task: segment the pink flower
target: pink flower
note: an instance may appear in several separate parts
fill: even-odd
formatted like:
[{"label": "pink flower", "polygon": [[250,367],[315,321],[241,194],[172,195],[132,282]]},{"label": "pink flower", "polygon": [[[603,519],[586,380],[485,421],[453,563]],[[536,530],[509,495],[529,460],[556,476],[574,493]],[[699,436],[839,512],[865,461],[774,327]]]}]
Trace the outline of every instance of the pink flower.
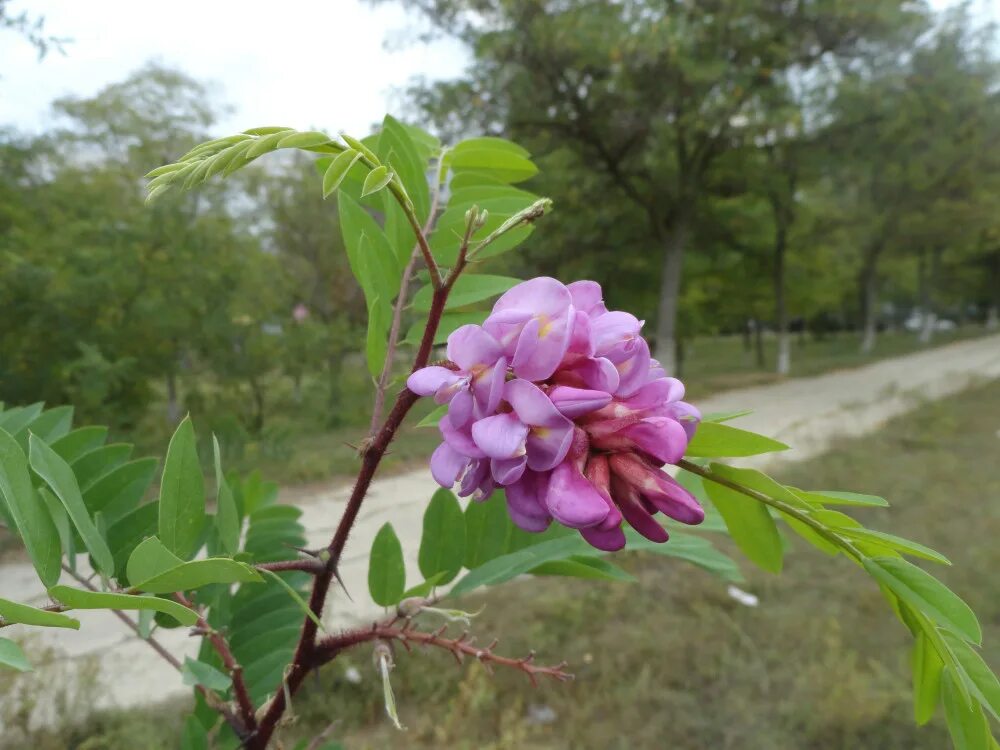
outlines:
[{"label": "pink flower", "polygon": [[527,531],[542,531],[553,521],[575,529],[593,546],[610,551],[624,546],[623,520],[652,541],[665,542],[669,534],[654,517],[658,512],[684,524],[699,524],[705,515],[695,498],[661,469],[681,459],[701,417],[697,409],[681,400],[685,392],[681,381],[667,376],[640,335],[642,322],[628,313],[606,310],[598,283],[584,280],[566,286],[546,276],[519,284],[501,297],[482,326],[464,325],[448,338],[448,354],[455,367],[427,367],[410,375],[408,388],[450,406],[448,416],[439,423],[443,441],[431,458],[432,475],[445,488],[459,484],[459,494],[482,500],[499,485],[506,490],[508,512],[515,523]]}]

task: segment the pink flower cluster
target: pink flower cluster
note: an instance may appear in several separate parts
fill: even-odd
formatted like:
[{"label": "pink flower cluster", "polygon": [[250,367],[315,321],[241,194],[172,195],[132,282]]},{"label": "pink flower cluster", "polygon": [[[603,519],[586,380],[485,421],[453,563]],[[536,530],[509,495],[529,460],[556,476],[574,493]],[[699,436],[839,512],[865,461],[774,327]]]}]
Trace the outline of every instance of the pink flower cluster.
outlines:
[{"label": "pink flower cluster", "polygon": [[448,336],[447,353],[455,368],[432,366],[414,372],[406,382],[411,391],[449,406],[439,425],[443,440],[430,459],[434,480],[448,489],[459,483],[459,494],[483,501],[499,485],[505,489],[509,515],[519,527],[536,532],[546,529],[552,520],[579,531],[591,545],[607,551],[624,547],[623,519],[646,538],[663,543],[669,534],[653,517],[658,511],[685,524],[699,524],[705,515],[696,500],[661,468],[682,458],[701,414],[682,400],[685,386],[662,370],[640,334],[642,323],[629,313],[606,310],[599,283],[581,280],[567,286],[552,278],[540,277],[517,285],[502,296],[483,325],[464,325]]}]

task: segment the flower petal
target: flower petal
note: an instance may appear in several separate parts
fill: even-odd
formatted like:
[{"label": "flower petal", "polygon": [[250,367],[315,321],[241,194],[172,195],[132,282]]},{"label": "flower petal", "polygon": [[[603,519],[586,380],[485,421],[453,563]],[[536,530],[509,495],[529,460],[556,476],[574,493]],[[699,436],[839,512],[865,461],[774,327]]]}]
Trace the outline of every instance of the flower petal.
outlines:
[{"label": "flower petal", "polygon": [[620,526],[621,517],[619,514],[619,524],[611,528],[607,529],[600,527],[591,527],[579,529],[579,533],[589,544],[597,549],[610,552],[618,551],[625,547],[626,543],[626,539],[623,531]]},{"label": "flower petal", "polygon": [[460,327],[449,335],[447,345],[447,354],[449,359],[457,364],[464,370],[471,370],[477,366],[491,365],[495,363],[502,353],[500,344],[481,326],[468,324]]},{"label": "flower petal", "polygon": [[565,386],[557,386],[549,390],[548,397],[561,414],[571,419],[604,407],[611,401],[611,396],[608,392],[582,389]]},{"label": "flower petal", "polygon": [[536,471],[548,471],[563,461],[566,457],[572,443],[574,434],[573,425],[567,420],[566,424],[553,427],[531,427],[526,440],[527,458],[528,467]]},{"label": "flower petal", "polygon": [[451,423],[450,419],[442,419],[439,423],[439,429],[444,439],[450,446],[454,450],[470,458],[479,459],[484,458],[485,454],[476,444],[472,437],[468,424],[459,429],[455,428]]},{"label": "flower petal", "polygon": [[613,311],[597,317],[591,321],[591,335],[596,353],[600,355],[623,343],[629,342],[638,337],[642,324],[635,316],[629,313],[620,311]]},{"label": "flower petal", "polygon": [[510,380],[505,384],[504,399],[509,403],[520,420],[526,424],[534,426],[570,426],[570,421],[563,416],[545,393],[535,384],[523,379]]},{"label": "flower petal", "polygon": [[474,400],[471,392],[467,388],[456,392],[450,402],[448,413],[448,418],[452,426],[459,429],[468,424],[472,417]]},{"label": "flower petal", "polygon": [[444,367],[436,366],[422,368],[412,373],[407,380],[407,388],[420,396],[428,396],[433,395],[443,386],[453,385],[462,379],[462,375]]},{"label": "flower petal", "polygon": [[609,458],[610,467],[617,480],[628,485],[654,508],[674,519],[683,523],[694,525],[701,523],[704,519],[704,511],[694,497],[670,476],[658,469],[650,466],[634,455],[626,454],[617,454]]},{"label": "flower petal", "polygon": [[507,485],[512,484],[520,480],[526,469],[527,463],[525,456],[509,459],[490,459],[490,468],[492,476],[496,483],[500,485]]},{"label": "flower petal", "polygon": [[603,301],[603,293],[599,283],[589,280],[580,280],[567,285],[574,307],[592,317],[605,314],[607,310]]},{"label": "flower petal", "polygon": [[546,506],[551,514],[562,524],[574,528],[582,528],[599,525],[610,512],[605,501],[590,483],[570,461],[564,461],[553,470],[545,500]]},{"label": "flower petal", "polygon": [[620,434],[633,442],[636,447],[664,463],[675,463],[682,458],[687,447],[688,441],[687,433],[681,423],[671,417],[649,417],[622,430]]},{"label": "flower petal", "polygon": [[565,315],[572,304],[572,297],[567,287],[552,277],[537,277],[515,286],[503,294],[494,305],[493,312],[498,313],[511,310],[527,310],[533,315],[544,315],[550,317]]},{"label": "flower petal", "polygon": [[[648,345],[643,338],[639,337],[627,345],[621,345],[615,350],[608,352],[607,356],[614,364],[619,373],[620,379],[619,385],[615,395],[626,398],[641,388],[647,381],[651,360]],[[630,351],[625,351],[626,347]]]},{"label": "flower petal", "polygon": [[488,416],[495,413],[503,394],[507,367],[507,359],[500,356],[495,365],[480,372],[473,380],[473,391],[481,416]]},{"label": "flower petal", "polygon": [[669,539],[669,535],[665,528],[658,523],[643,506],[636,490],[627,484],[617,479],[612,479],[612,490],[615,501],[625,519],[639,534],[652,541],[660,543],[665,542]]},{"label": "flower petal", "polygon": [[471,429],[473,439],[477,447],[488,457],[506,459],[524,455],[526,451],[525,443],[528,433],[528,427],[514,414],[507,413],[484,418],[474,423]]},{"label": "flower petal", "polygon": [[568,351],[588,357],[594,356],[594,346],[591,333],[591,326],[590,319],[586,313],[576,308],[574,314]]},{"label": "flower petal", "polygon": [[527,531],[536,532],[545,530],[551,521],[551,515],[545,507],[543,501],[547,486],[548,476],[527,470],[519,481],[506,487],[506,495],[508,512],[513,522],[519,527]]},{"label": "flower petal", "polygon": [[432,454],[430,462],[431,473],[436,482],[443,487],[448,488],[452,487],[461,473],[468,463],[469,459],[451,448],[447,443],[441,443]]},{"label": "flower petal", "polygon": [[464,497],[471,495],[475,492],[489,475],[490,467],[489,461],[483,459],[471,460],[464,474],[462,475],[458,495]]}]

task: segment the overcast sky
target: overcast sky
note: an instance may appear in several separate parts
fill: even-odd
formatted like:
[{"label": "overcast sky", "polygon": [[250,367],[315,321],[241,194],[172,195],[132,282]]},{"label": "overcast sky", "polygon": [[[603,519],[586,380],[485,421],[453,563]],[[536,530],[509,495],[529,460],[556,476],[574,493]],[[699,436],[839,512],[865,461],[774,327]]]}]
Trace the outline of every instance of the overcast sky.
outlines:
[{"label": "overcast sky", "polygon": [[[33,47],[11,32],[0,32],[0,122],[34,132],[46,127],[50,101],[64,95],[91,96],[106,84],[122,79],[151,58],[177,66],[197,78],[218,83],[223,101],[235,106],[235,112],[216,127],[219,135],[262,125],[283,125],[299,128],[313,127],[362,134],[387,111],[398,111],[398,98],[392,96],[416,74],[436,79],[456,76],[466,64],[467,55],[455,42],[445,40],[427,44],[399,44],[406,30],[420,22],[391,2],[374,9],[360,0],[287,0],[241,3],[219,0],[12,0],[8,11],[46,17],[46,29],[52,35],[71,38],[64,56],[54,52],[40,62]],[[1000,0],[973,0],[979,19],[999,18]],[[930,0],[937,9],[953,4],[952,0]]]},{"label": "overcast sky", "polygon": [[39,62],[35,48],[11,32],[0,32],[0,122],[36,132],[46,126],[50,101],[63,95],[91,96],[106,84],[122,79],[149,59],[177,66],[196,78],[218,83],[223,99],[237,110],[216,128],[221,134],[261,125],[285,125],[304,129],[312,126],[363,134],[388,111],[399,109],[393,94],[417,73],[434,79],[459,75],[467,60],[464,51],[451,40],[429,44],[399,44],[404,32],[419,22],[392,2],[374,9],[360,0],[281,0],[267,3],[182,0],[155,2],[131,0],[12,0],[9,13],[45,17],[45,27],[50,35],[72,38],[63,55],[52,53]]}]

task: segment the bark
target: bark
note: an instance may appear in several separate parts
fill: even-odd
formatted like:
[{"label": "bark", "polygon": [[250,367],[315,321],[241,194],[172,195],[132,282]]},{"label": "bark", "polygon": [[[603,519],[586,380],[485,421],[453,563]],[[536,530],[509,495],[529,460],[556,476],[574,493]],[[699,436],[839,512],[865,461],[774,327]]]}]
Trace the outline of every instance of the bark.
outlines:
[{"label": "bark", "polygon": [[877,270],[877,250],[871,250],[862,269],[860,280],[862,296],[863,326],[863,333],[861,347],[862,353],[869,353],[873,351],[876,342],[877,330],[878,287]]},{"label": "bark", "polygon": [[765,368],[765,358],[763,342],[763,323],[758,319],[754,319],[754,333],[756,360],[756,364],[759,369]]},{"label": "bark", "polygon": [[785,283],[785,261],[787,245],[787,229],[785,225],[784,217],[781,212],[777,212],[776,218],[777,222],[774,245],[774,278],[775,318],[777,341],[777,353],[776,370],[779,375],[788,375],[790,368],[790,343],[789,338]]},{"label": "bark", "polygon": [[667,235],[664,251],[661,274],[660,295],[657,316],[657,329],[655,339],[654,355],[669,375],[677,375],[677,347],[676,324],[683,260],[683,253],[688,231],[685,219],[679,218]]},{"label": "bark", "polygon": [[994,330],[1000,327],[1000,312],[997,305],[991,305],[988,309],[985,325],[987,329]]},{"label": "bark", "polygon": [[921,305],[923,314],[921,330],[919,336],[920,343],[927,344],[931,342],[936,328],[937,318],[934,301],[934,283],[938,275],[939,270],[941,253],[940,249],[936,248],[932,251],[929,263],[926,259],[925,252],[921,252],[920,265],[922,273],[921,284]]},{"label": "bark", "polygon": [[180,408],[176,378],[176,374],[172,370],[166,376],[167,401],[166,416],[169,424],[174,425],[178,424],[180,420]]}]

